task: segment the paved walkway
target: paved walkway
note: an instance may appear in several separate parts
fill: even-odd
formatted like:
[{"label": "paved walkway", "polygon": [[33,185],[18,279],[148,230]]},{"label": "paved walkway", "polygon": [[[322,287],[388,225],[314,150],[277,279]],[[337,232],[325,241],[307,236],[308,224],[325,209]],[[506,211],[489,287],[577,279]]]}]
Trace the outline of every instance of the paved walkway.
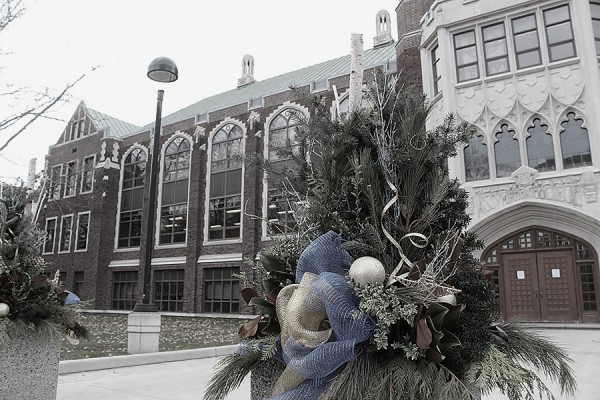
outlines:
[{"label": "paved walkway", "polygon": [[[108,399],[127,400],[200,400],[204,389],[213,373],[218,358],[211,357],[184,361],[169,362],[138,366],[106,369],[95,371],[64,374],[59,375],[57,400],[104,400]],[[600,329],[545,329],[541,333],[553,339],[570,353],[574,361],[573,367],[576,372],[580,391],[574,399],[581,400],[600,400],[598,377],[598,364],[600,364]],[[229,395],[228,400],[246,400],[250,398],[249,380],[245,380],[239,389]],[[493,394],[484,398],[486,400],[506,400],[499,394]],[[566,400],[557,389],[553,391],[557,400]]]}]

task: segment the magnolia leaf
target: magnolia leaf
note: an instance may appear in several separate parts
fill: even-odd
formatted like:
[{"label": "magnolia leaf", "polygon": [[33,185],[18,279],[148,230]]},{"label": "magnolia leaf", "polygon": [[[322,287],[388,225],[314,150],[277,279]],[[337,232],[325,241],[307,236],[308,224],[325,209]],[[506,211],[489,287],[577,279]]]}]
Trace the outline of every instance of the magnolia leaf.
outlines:
[{"label": "magnolia leaf", "polygon": [[424,318],[422,318],[417,321],[416,328],[416,343],[419,348],[424,349],[428,349],[432,341],[432,333],[427,324],[427,320]]},{"label": "magnolia leaf", "polygon": [[276,318],[272,317],[263,321],[259,324],[260,326],[260,332],[265,335],[270,335],[274,336],[280,333],[280,326]]},{"label": "magnolia leaf", "polygon": [[432,337],[431,344],[436,345],[441,340],[444,335],[441,329],[437,329],[430,316],[426,316],[427,324],[430,330]]},{"label": "magnolia leaf", "polygon": [[426,350],[426,358],[432,361],[437,363],[441,363],[444,359],[445,357],[436,349],[432,347]]},{"label": "magnolia leaf", "polygon": [[438,344],[438,348],[441,353],[444,354],[450,347],[462,345],[459,339],[452,333],[448,331],[444,331],[444,335],[442,339]]},{"label": "magnolia leaf", "polygon": [[464,304],[453,305],[448,303],[439,303],[448,309],[448,312],[445,314],[443,322],[443,329],[451,329],[455,327],[458,323],[461,314],[465,307]]},{"label": "magnolia leaf", "polygon": [[444,319],[448,311],[448,308],[438,303],[432,303],[427,306],[426,315],[430,318],[433,325],[429,328],[435,328],[435,330],[441,330],[444,323]]},{"label": "magnolia leaf", "polygon": [[271,316],[272,316],[276,315],[275,308],[273,305],[266,300],[262,298],[258,297],[253,297],[248,304],[258,306],[261,311],[262,314],[267,314]]},{"label": "magnolia leaf", "polygon": [[257,317],[249,321],[245,324],[241,326],[238,333],[243,338],[249,338],[253,337],[257,333],[260,320],[261,320],[262,316],[257,316]]},{"label": "magnolia leaf", "polygon": [[250,304],[251,299],[259,296],[258,292],[253,288],[245,288],[240,291],[241,296],[247,304]]},{"label": "magnolia leaf", "polygon": [[279,290],[275,289],[275,290],[271,292],[267,292],[265,295],[266,299],[270,304],[275,305],[276,305],[277,295],[279,292]]},{"label": "magnolia leaf", "polygon": [[272,271],[276,269],[281,266],[281,262],[274,256],[270,253],[266,252],[261,252],[259,257],[262,265],[267,271]]},{"label": "magnolia leaf", "polygon": [[264,290],[264,291],[268,293],[279,287],[280,287],[279,282],[272,278],[268,278],[263,280],[262,283]]}]

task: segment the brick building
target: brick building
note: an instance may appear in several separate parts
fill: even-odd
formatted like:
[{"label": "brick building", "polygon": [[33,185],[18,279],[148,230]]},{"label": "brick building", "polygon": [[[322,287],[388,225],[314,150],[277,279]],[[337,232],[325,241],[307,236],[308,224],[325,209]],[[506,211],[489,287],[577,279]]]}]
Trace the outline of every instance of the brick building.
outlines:
[{"label": "brick building", "polygon": [[[598,204],[600,137],[594,127],[600,125],[598,58],[600,54],[600,0],[507,0],[500,2],[477,0],[400,0],[396,9],[398,42],[391,40],[389,13],[378,12],[374,48],[364,51],[365,69],[377,68],[384,73],[400,73],[400,83],[420,85],[432,104],[430,127],[440,124],[449,112],[476,127],[476,135],[449,163],[451,175],[457,177],[470,194],[471,227],[487,245],[478,256],[494,270],[504,318],[523,317],[535,321],[600,321],[599,294],[600,208]],[[259,82],[253,80],[254,60],[246,55],[238,88],[197,102],[163,119],[158,213],[152,275],[153,298],[161,309],[195,312],[241,312],[238,300],[239,282],[231,276],[241,268],[243,256],[253,258],[268,240],[267,221],[282,232],[293,226],[293,215],[277,192],[269,190],[263,177],[248,172],[229,157],[235,149],[278,161],[268,150],[269,141],[280,141],[294,134],[292,111],[309,115],[311,110],[288,89],[291,84],[322,94],[328,107],[346,109],[351,56],[335,59]],[[147,200],[149,131],[100,114],[81,105],[56,145],[51,147],[47,159],[47,199],[38,223],[48,232],[45,258],[67,275],[64,280],[86,299],[95,299],[95,308],[131,309],[140,296],[145,232],[144,212]]]},{"label": "brick building", "polygon": [[[254,59],[244,55],[242,74],[237,88],[199,101],[162,119],[157,213],[151,275],[152,299],[161,311],[243,313],[239,299],[239,280],[231,275],[247,269],[242,262],[245,257],[255,258],[258,252],[269,240],[267,222],[278,232],[286,232],[294,226],[293,214],[281,194],[269,189],[263,175],[250,172],[232,156],[241,152],[247,156],[261,154],[273,162],[280,161],[274,152],[269,153],[269,141],[280,141],[293,137],[296,122],[294,112],[309,116],[311,109],[288,88],[294,86],[323,95],[325,103],[333,109],[339,100],[339,111],[347,110],[350,66],[349,55],[260,81],[253,79]],[[46,160],[47,177],[38,220],[39,225],[48,235],[42,252],[52,272],[59,268],[63,282],[85,300],[92,300],[96,309],[132,309],[141,296],[146,229],[145,215],[148,206],[151,128],[134,126],[91,109],[82,102],[55,145],[50,147]],[[375,69],[385,74],[396,72],[396,47],[391,35],[389,13],[382,11],[376,15],[377,31],[373,48],[363,51],[365,80],[372,76],[369,72]]]}]

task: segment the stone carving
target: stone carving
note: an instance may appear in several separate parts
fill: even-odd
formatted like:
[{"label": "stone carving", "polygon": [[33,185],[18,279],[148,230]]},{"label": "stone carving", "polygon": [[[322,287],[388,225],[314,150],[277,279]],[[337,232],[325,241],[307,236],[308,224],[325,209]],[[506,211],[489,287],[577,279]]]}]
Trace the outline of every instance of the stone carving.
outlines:
[{"label": "stone carving", "polygon": [[514,171],[510,176],[514,178],[518,188],[523,189],[528,187],[532,187],[532,186],[540,172],[534,169],[527,166],[522,166]]},{"label": "stone carving", "polygon": [[475,122],[484,110],[484,94],[481,86],[474,86],[456,91],[456,97],[458,113],[463,119],[471,123]]},{"label": "stone carving", "polygon": [[565,105],[572,105],[577,101],[583,92],[584,84],[581,71],[579,65],[574,66],[568,66],[550,72],[550,83],[554,97]]},{"label": "stone carving", "polygon": [[493,113],[502,118],[507,116],[507,115],[514,107],[516,95],[515,86],[511,80],[502,80],[491,83],[487,87],[487,93],[488,107]]},{"label": "stone carving", "polygon": [[120,146],[119,145],[117,142],[114,142],[113,145],[113,149],[112,156],[111,160],[116,163],[118,163],[119,151]]},{"label": "stone carving", "polygon": [[107,148],[106,142],[102,142],[101,146],[100,157],[100,161],[104,161],[106,157],[106,146]]},{"label": "stone carving", "polygon": [[539,73],[534,75],[530,75],[517,79],[517,89],[520,103],[529,110],[533,112],[539,111],[546,101],[548,97],[548,87],[546,78],[544,73]]}]

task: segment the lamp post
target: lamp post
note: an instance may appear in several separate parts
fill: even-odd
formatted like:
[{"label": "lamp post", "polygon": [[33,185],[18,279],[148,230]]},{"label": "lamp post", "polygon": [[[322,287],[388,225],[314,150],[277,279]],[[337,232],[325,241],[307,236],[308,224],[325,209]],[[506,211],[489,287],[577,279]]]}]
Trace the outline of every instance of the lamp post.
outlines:
[{"label": "lamp post", "polygon": [[[157,183],[159,171],[158,160],[160,141],[161,122],[162,112],[163,90],[158,90],[156,113],[152,146],[149,195],[148,210],[146,219],[147,223],[144,260],[143,298],[142,303],[137,302],[134,308],[134,312],[157,312],[157,306],[150,302],[150,296],[151,286],[150,282],[153,245],[154,225],[156,213]],[[164,83],[175,82],[178,78],[178,70],[176,65],[171,59],[164,57],[158,57],[151,62],[148,68],[147,76],[151,79],[158,82]]]}]

